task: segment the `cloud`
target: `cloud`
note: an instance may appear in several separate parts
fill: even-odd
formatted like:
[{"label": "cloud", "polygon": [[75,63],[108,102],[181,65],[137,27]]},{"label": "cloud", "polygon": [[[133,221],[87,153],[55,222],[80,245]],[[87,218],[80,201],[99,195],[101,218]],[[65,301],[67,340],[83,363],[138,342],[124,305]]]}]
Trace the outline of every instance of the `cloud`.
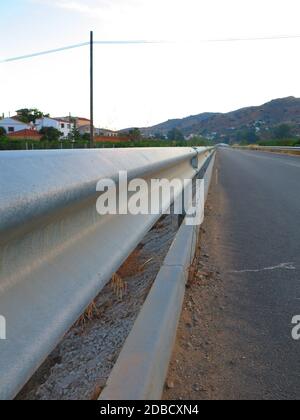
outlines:
[{"label": "cloud", "polygon": [[[76,0],[26,0],[32,3],[53,8],[55,10],[61,10],[65,14],[70,14],[65,18],[70,19],[76,15],[82,18],[82,25],[88,23],[83,18],[89,19],[91,24],[97,28],[97,36],[106,39],[132,39],[164,39],[166,32],[171,35],[172,18],[169,22],[170,10],[170,5],[172,8],[172,14],[175,13],[176,5],[181,4],[181,0]],[[190,2],[196,0],[186,0]]]},{"label": "cloud", "polygon": [[76,1],[68,0],[60,0],[56,1],[52,1],[52,5],[63,9],[70,10],[81,13],[85,13],[90,14],[94,11],[94,7],[90,5],[85,2]]},{"label": "cloud", "polygon": [[143,3],[143,0],[138,1],[136,0],[113,0],[115,1],[107,0],[44,0],[31,0],[32,2],[50,6],[78,13],[87,15],[89,17],[99,18],[100,17],[105,17],[106,15],[121,9],[138,6],[139,4]]}]

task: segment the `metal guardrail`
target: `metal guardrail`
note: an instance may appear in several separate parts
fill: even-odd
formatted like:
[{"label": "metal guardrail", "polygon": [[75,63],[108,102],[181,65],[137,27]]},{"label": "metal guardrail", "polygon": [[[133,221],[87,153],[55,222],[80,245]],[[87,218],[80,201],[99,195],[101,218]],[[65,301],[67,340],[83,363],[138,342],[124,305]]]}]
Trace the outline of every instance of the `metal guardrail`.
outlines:
[{"label": "metal guardrail", "polygon": [[[105,388],[101,394],[99,399],[103,401],[108,400],[159,400],[162,396],[171,357],[173,350],[186,289],[186,284],[188,280],[191,266],[193,262],[199,237],[200,226],[190,226],[183,222],[167,255],[140,313],[112,371]],[[204,175],[205,189],[205,200],[207,199],[213,172],[215,155],[213,156]]]},{"label": "metal guardrail", "polygon": [[96,211],[96,201],[98,197],[96,186],[99,180],[105,178],[117,179],[119,170],[127,170],[129,179],[139,177],[148,181],[152,178],[181,179],[193,179],[214,150],[213,148],[176,148],[140,149],[28,152],[0,152],[0,315],[5,316],[7,327],[7,340],[0,340],[0,400],[11,399],[16,395],[94,298],[102,289],[158,219],[160,215],[136,215],[100,216]]}]

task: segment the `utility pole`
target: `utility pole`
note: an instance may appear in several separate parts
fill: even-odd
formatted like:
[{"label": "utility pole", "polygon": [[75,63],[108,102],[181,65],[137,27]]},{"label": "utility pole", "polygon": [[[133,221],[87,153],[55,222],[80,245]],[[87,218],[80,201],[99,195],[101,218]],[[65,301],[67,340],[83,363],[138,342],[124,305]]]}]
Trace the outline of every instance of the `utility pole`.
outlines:
[{"label": "utility pole", "polygon": [[93,61],[93,31],[91,31],[90,34],[90,148],[94,148],[94,88]]}]

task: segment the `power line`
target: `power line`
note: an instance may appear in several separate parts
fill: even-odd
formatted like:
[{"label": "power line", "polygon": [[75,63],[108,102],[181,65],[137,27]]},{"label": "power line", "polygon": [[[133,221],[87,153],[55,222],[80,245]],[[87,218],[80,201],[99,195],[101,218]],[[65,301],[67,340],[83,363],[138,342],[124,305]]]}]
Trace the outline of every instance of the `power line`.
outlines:
[{"label": "power line", "polygon": [[[181,41],[184,43],[225,43],[255,41],[287,40],[296,39],[300,39],[300,35],[280,35],[276,36],[254,37],[237,38],[209,39],[205,39],[193,41]],[[55,49],[47,50],[35,53],[20,56],[8,58],[9,59],[0,60],[0,64],[5,63],[28,59],[50,54],[61,52],[68,50],[75,49],[90,45],[89,41],[82,43]],[[121,40],[112,41],[106,40],[108,41],[94,41],[94,44],[103,45],[131,45],[154,44],[176,44],[178,41],[166,41],[136,40],[127,40],[119,41]]]},{"label": "power line", "polygon": [[[0,60],[0,64],[27,59],[33,58],[45,55],[61,52],[68,50],[74,49],[90,45],[89,41],[84,43],[82,43],[55,49],[47,50],[31,54],[14,57],[8,58],[9,59]],[[127,41],[125,40],[123,41],[94,41],[94,44],[109,45],[125,45],[136,44],[134,45],[141,44],[155,44],[164,42],[162,41],[157,41],[135,40],[130,41],[132,40]]]},{"label": "power line", "polygon": [[21,56],[14,57],[6,59],[0,61],[0,63],[4,63],[22,60],[36,57],[44,55],[51,54],[64,51],[67,50],[69,50],[89,45],[89,43],[83,43],[79,44],[68,46],[50,50],[39,52]]},{"label": "power line", "polygon": [[119,41],[94,41],[94,44],[111,45],[123,45],[134,44],[159,44],[166,43],[169,41],[151,40],[137,40],[123,41],[117,40]]},{"label": "power line", "polygon": [[212,39],[210,39],[199,41],[202,42],[234,42],[253,41],[259,41],[278,40],[279,40],[300,39],[300,35],[279,35],[277,36],[254,37],[236,38]]}]

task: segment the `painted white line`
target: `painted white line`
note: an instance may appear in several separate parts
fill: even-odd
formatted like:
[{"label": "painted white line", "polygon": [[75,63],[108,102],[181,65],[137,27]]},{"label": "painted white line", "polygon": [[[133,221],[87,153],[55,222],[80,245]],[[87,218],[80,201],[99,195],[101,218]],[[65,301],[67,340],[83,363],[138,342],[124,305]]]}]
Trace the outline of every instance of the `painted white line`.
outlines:
[{"label": "painted white line", "polygon": [[278,266],[268,267],[261,269],[248,269],[244,270],[230,271],[229,273],[239,274],[246,273],[257,273],[265,271],[272,271],[281,269],[284,270],[296,270],[294,263],[283,263],[279,265]]}]

